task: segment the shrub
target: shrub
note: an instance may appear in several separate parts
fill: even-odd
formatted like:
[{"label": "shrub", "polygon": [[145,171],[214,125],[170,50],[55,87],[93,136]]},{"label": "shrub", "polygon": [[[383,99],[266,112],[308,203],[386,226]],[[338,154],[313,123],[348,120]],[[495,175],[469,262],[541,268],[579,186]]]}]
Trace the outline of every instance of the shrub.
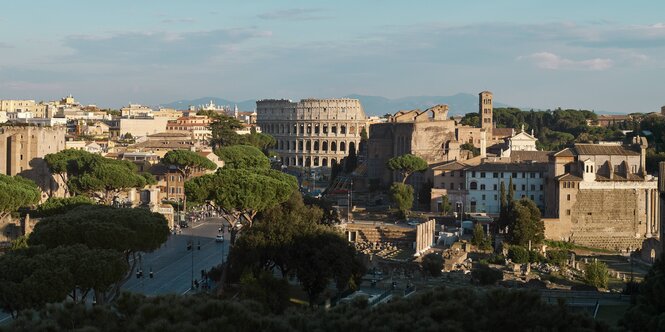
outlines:
[{"label": "shrub", "polygon": [[530,251],[529,254],[529,262],[534,263],[538,263],[542,262],[546,260],[544,256],[540,253],[537,251]]},{"label": "shrub", "polygon": [[585,274],[584,281],[589,285],[599,288],[607,288],[608,284],[609,276],[606,263],[595,261],[586,265],[585,270]]},{"label": "shrub", "polygon": [[546,252],[547,258],[547,262],[551,264],[555,264],[559,266],[564,266],[569,257],[569,252],[566,250],[550,250]]},{"label": "shrub", "polygon": [[519,246],[511,246],[508,251],[508,258],[510,259],[515,263],[523,264],[524,263],[528,263],[530,258],[528,250],[526,248]]},{"label": "shrub", "polygon": [[431,276],[433,277],[437,277],[441,275],[441,270],[443,266],[444,261],[442,256],[437,253],[429,253],[423,257],[421,264],[423,270]]},{"label": "shrub", "polygon": [[503,275],[502,271],[496,270],[491,268],[487,265],[481,264],[477,264],[473,269],[471,275],[472,275],[472,279],[482,285],[492,285],[499,281],[503,279]]}]

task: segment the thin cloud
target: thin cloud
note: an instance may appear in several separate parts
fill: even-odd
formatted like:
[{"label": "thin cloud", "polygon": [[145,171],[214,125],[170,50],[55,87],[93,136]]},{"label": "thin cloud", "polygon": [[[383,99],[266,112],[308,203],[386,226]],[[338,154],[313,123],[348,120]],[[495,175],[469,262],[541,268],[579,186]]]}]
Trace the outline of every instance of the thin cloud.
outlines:
[{"label": "thin cloud", "polygon": [[581,70],[600,71],[609,69],[614,65],[614,61],[606,58],[596,58],[584,60],[571,60],[549,52],[539,52],[524,56],[520,56],[516,59],[529,61],[539,68],[553,70]]},{"label": "thin cloud", "polygon": [[298,8],[296,9],[278,10],[276,11],[263,13],[258,15],[259,18],[266,20],[284,20],[297,21],[314,20],[327,19],[331,17],[320,14],[325,11],[318,8]]},{"label": "thin cloud", "polygon": [[4,42],[0,42],[0,49],[5,48],[3,49],[14,48],[14,46],[10,44]]},{"label": "thin cloud", "polygon": [[65,61],[76,62],[113,63],[127,63],[172,64],[176,63],[189,64],[199,63],[211,58],[216,53],[223,53],[229,50],[233,50],[238,45],[253,39],[263,38],[272,36],[272,32],[251,28],[244,29],[225,29],[180,33],[154,32],[139,32],[121,33],[103,36],[95,35],[77,35],[67,37],[64,41],[64,45],[73,50],[72,54],[65,56]]},{"label": "thin cloud", "polygon": [[189,18],[170,18],[161,20],[162,23],[167,24],[172,24],[187,23],[185,24],[195,23],[197,20],[193,18],[187,17]]}]

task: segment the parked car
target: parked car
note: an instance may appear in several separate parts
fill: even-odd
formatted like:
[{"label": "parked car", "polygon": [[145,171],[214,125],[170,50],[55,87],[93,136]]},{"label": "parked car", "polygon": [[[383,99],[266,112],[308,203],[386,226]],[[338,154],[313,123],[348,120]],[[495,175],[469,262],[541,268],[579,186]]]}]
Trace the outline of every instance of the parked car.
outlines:
[{"label": "parked car", "polygon": [[222,234],[218,234],[215,239],[216,242],[224,242],[224,238]]},{"label": "parked car", "polygon": [[188,228],[189,226],[190,225],[186,222],[180,222],[179,225],[181,228]]}]

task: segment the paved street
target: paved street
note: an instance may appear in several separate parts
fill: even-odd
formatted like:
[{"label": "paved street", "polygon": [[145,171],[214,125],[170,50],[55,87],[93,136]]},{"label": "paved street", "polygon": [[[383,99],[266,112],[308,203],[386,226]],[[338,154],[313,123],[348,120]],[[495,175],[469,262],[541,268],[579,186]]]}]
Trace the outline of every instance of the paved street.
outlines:
[{"label": "paved street", "polygon": [[[222,244],[214,241],[222,221],[220,218],[209,218],[204,222],[191,224],[189,228],[183,229],[182,234],[171,235],[168,241],[157,251],[147,254],[143,254],[139,266],[143,271],[143,278],[137,279],[135,269],[132,278],[123,286],[123,290],[151,295],[170,294],[168,293],[183,294],[188,293],[193,279],[201,280],[201,270],[205,268],[206,271],[222,262],[222,254],[227,255],[228,251],[229,233],[225,231],[225,240]],[[193,247],[191,251],[186,250],[187,242],[193,240]],[[153,279],[149,278],[149,272],[152,268],[154,275]],[[200,242],[200,250],[196,249]]]}]

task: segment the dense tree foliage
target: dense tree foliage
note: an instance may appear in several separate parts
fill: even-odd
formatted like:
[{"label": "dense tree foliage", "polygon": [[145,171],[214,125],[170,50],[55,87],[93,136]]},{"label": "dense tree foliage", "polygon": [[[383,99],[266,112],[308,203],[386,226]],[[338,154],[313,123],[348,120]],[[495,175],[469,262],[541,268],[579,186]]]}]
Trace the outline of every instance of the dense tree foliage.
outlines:
[{"label": "dense tree foliage", "polygon": [[260,213],[254,226],[243,233],[231,250],[230,259],[231,280],[237,279],[247,273],[251,273],[254,279],[261,280],[262,274],[277,271],[285,278],[290,275],[296,276],[309,296],[311,303],[315,302],[321,292],[334,280],[340,292],[356,285],[364,270],[352,246],[332,227],[322,223],[323,213],[318,207],[305,205],[300,194],[295,191],[287,201]]},{"label": "dense tree foliage", "polygon": [[36,204],[40,198],[40,191],[36,184],[30,180],[17,176],[12,177],[6,175],[0,174],[0,221],[2,220],[20,207]]},{"label": "dense tree foliage", "polygon": [[[138,260],[136,256],[137,252],[149,252],[157,249],[167,240],[169,231],[166,219],[160,214],[141,209],[120,209],[99,205],[78,207],[63,214],[55,215],[44,219],[36,225],[28,240],[29,246],[42,246],[48,249],[52,250],[61,246],[69,246],[84,245],[89,249],[111,250],[129,266],[133,270]],[[113,289],[95,289],[98,294],[98,301],[103,301],[117,295],[122,284],[131,276],[128,271],[121,279],[116,280]]]},{"label": "dense tree foliage", "polygon": [[13,331],[62,330],[115,331],[265,331],[438,331],[443,329],[449,331],[605,331],[609,328],[581,312],[571,312],[563,305],[550,305],[543,302],[538,293],[497,289],[493,290],[455,289],[438,288],[407,298],[399,299],[377,307],[369,307],[366,302],[360,301],[326,310],[322,309],[290,310],[281,315],[270,314],[263,305],[253,302],[221,300],[202,296],[174,296],[145,297],[140,295],[125,294],[120,300],[110,305],[87,307],[77,304],[66,304],[35,312],[25,312],[7,328]]},{"label": "dense tree foliage", "polygon": [[229,146],[218,149],[214,152],[224,161],[224,168],[242,169],[259,168],[265,169],[270,168],[270,161],[260,150],[255,147],[247,145],[236,145],[232,146]]},{"label": "dense tree foliage", "polygon": [[210,126],[212,133],[211,144],[215,149],[220,147],[236,145],[251,145],[265,152],[275,145],[275,140],[272,136],[257,132],[253,127],[250,134],[240,135],[235,131],[243,128],[242,122],[232,117],[213,111],[206,110],[200,111],[196,115],[205,115],[211,118],[212,121]]},{"label": "dense tree foliage", "polygon": [[225,217],[229,218],[228,222],[234,225],[239,222],[251,227],[254,218],[257,213],[287,200],[298,187],[296,179],[292,176],[278,171],[265,168],[245,169],[240,169],[232,167],[225,167],[219,169],[216,173],[195,178],[185,183],[185,190],[189,201],[201,203],[212,202],[225,213]]},{"label": "dense tree foliage", "polygon": [[51,249],[40,246],[14,250],[0,257],[0,269],[4,272],[0,276],[0,303],[4,310],[13,314],[25,309],[42,307],[48,303],[63,301],[68,295],[74,302],[84,298],[90,290],[104,291],[123,277],[128,269],[127,263],[116,251],[107,249],[93,249],[81,244],[70,246],[61,246]]},{"label": "dense tree foliage", "polygon": [[433,252],[429,253],[422,258],[421,265],[421,269],[428,275],[433,277],[437,277],[441,275],[444,262],[443,257],[438,253]]},{"label": "dense tree foliage", "polygon": [[413,205],[413,188],[409,185],[397,182],[396,182],[390,187],[391,199],[396,203],[402,217],[405,218],[407,217]]},{"label": "dense tree foliage", "polygon": [[[514,128],[519,130],[523,124],[527,132],[533,130],[534,135],[538,138],[538,147],[543,150],[558,150],[572,143],[590,143],[602,140],[609,140],[614,141],[624,139],[621,129],[633,129],[631,125],[618,124],[608,127],[599,127],[589,126],[589,123],[594,124],[597,120],[597,116],[593,111],[568,109],[561,109],[542,111],[523,111],[517,108],[494,108],[493,112],[494,122],[498,128]],[[462,118],[461,123],[475,127],[479,126],[479,120],[478,113],[468,113]]]},{"label": "dense tree foliage", "polygon": [[511,205],[509,218],[511,222],[508,228],[508,242],[515,245],[526,246],[531,242],[533,245],[541,243],[544,239],[544,222],[542,221],[540,211],[534,202],[526,198],[524,198],[518,201],[514,201]]},{"label": "dense tree foliage", "polygon": [[184,178],[188,180],[195,169],[213,170],[217,169],[217,165],[215,163],[201,155],[193,151],[185,150],[173,150],[168,152],[167,152],[161,160],[162,163],[177,167],[179,171],[183,173]]},{"label": "dense tree foliage", "polygon": [[40,204],[34,214],[37,217],[46,217],[65,213],[79,206],[86,205],[93,205],[96,203],[87,196],[79,195],[80,196],[75,196],[63,198],[52,197],[46,200],[44,203]]},{"label": "dense tree foliage", "polygon": [[488,250],[492,248],[491,243],[491,238],[487,235],[483,229],[482,225],[479,223],[475,223],[473,231],[473,235],[471,243],[479,249],[484,250]]},{"label": "dense tree foliage", "polygon": [[67,183],[67,191],[72,194],[83,194],[96,199],[105,204],[111,204],[121,191],[132,188],[141,188],[153,181],[155,178],[147,178],[143,175],[138,173],[136,165],[130,161],[109,159],[99,155],[80,150],[67,149],[54,154],[48,154],[44,158],[51,172],[62,177],[63,181]]},{"label": "dense tree foliage", "polygon": [[636,301],[626,313],[620,324],[632,331],[646,331],[653,332],[665,330],[665,261],[662,257],[657,259],[639,287],[639,293],[636,298]]},{"label": "dense tree foliage", "polygon": [[426,161],[419,157],[412,154],[405,154],[400,156],[392,158],[386,164],[388,168],[393,171],[397,171],[401,173],[402,177],[402,183],[405,183],[409,175],[415,172],[423,172],[428,169],[428,165]]}]

